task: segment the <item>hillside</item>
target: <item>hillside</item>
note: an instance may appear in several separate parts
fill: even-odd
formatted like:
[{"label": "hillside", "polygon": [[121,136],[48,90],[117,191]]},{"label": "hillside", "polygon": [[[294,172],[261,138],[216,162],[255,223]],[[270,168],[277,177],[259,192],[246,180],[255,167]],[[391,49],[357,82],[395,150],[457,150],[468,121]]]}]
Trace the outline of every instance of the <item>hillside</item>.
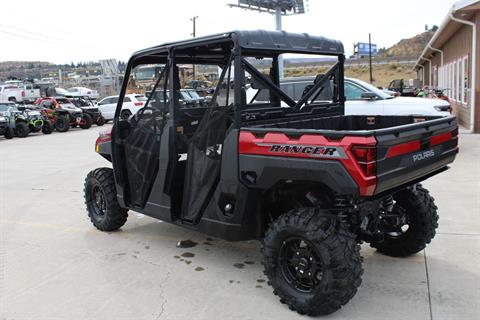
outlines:
[{"label": "hillside", "polygon": [[398,43],[387,49],[380,49],[378,57],[382,58],[393,57],[413,57],[417,58],[421,53],[425,47],[432,37],[434,33],[433,31],[428,31],[419,34],[411,38],[403,39],[398,42]]}]

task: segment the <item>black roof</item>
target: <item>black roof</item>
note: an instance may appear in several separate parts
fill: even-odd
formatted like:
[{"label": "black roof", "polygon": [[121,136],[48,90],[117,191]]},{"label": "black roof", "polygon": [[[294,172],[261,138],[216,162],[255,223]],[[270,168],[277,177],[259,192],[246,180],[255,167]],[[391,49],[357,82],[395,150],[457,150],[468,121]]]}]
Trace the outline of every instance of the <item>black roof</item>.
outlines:
[{"label": "black roof", "polygon": [[283,31],[267,31],[263,30],[245,31],[241,31],[237,30],[208,36],[200,37],[182,41],[166,43],[161,45],[145,49],[134,53],[133,58],[151,55],[166,54],[169,49],[173,48],[177,50],[186,49],[202,46],[211,46],[215,44],[230,43],[237,43],[243,50],[246,54],[265,51],[280,53],[285,52],[318,54],[335,55],[344,54],[344,49],[343,44],[339,41],[319,36],[314,36],[304,33],[291,33]]}]

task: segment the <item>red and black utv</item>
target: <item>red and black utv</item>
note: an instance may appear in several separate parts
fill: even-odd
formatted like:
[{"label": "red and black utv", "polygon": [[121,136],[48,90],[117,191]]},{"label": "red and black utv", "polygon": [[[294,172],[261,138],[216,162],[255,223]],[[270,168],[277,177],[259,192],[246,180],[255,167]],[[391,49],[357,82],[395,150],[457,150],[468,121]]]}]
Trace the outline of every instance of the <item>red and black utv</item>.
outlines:
[{"label": "red and black utv", "polygon": [[[165,66],[158,75],[148,102],[138,113],[126,120],[119,117],[128,83],[123,83],[111,133],[103,133],[96,142],[96,151],[112,163],[113,168],[97,168],[87,175],[84,192],[87,210],[93,224],[102,231],[118,230],[126,221],[130,210],[230,241],[257,239],[261,241],[265,273],[276,295],[292,309],[302,314],[315,315],[332,313],[351,300],[360,285],[363,271],[359,243],[366,241],[386,255],[407,256],[421,251],[434,238],[438,217],[434,200],[420,182],[446,170],[457,154],[458,131],[456,117],[380,116],[344,116],[344,50],[341,42],[305,34],[261,31],[234,31],[150,48],[135,53],[129,61],[124,79],[128,79],[135,69],[145,65],[158,64]],[[318,75],[298,101],[292,99],[293,94],[280,89],[279,54],[321,55],[333,57],[337,60],[326,73]],[[215,91],[207,106],[187,108],[179,102],[182,72],[179,65],[220,66],[222,71]],[[245,99],[249,86],[267,94],[268,100]]]}]

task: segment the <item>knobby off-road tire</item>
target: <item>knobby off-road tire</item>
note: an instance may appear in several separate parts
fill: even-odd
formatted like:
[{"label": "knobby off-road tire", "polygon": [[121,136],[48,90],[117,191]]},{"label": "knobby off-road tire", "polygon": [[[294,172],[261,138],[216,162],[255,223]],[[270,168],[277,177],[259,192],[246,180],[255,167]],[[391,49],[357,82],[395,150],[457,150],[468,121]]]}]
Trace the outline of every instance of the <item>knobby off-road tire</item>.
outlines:
[{"label": "knobby off-road tire", "polygon": [[83,116],[82,116],[84,121],[81,125],[80,123],[80,128],[85,129],[89,129],[92,125],[93,121],[92,117],[88,114],[83,114]]},{"label": "knobby off-road tire", "polygon": [[[274,294],[279,296],[281,302],[287,304],[291,310],[295,310],[300,314],[306,314],[312,316],[329,314],[339,309],[353,297],[361,283],[361,276],[363,272],[360,248],[355,239],[355,235],[349,232],[346,226],[336,217],[316,208],[296,208],[281,216],[271,224],[265,236],[262,247],[264,272],[273,288]],[[316,284],[311,285],[311,290],[295,281],[291,274],[295,273],[302,276],[311,274]],[[301,259],[284,259],[288,256],[287,245],[295,243],[299,244],[294,250],[293,255],[299,255]],[[307,245],[302,247],[302,242]]]},{"label": "knobby off-road tire", "polygon": [[429,242],[434,238],[438,224],[438,220],[437,207],[434,202],[434,198],[430,196],[429,191],[421,186],[421,184],[417,184],[416,186],[402,190],[394,195],[395,205],[394,210],[404,210],[407,219],[408,229],[398,234],[393,235],[385,234],[382,240],[374,241],[370,244],[373,248],[376,248],[379,252],[389,256],[400,257],[408,256],[416,253],[424,249]]},{"label": "knobby off-road tire", "polygon": [[96,121],[96,125],[99,126],[103,126],[106,122],[104,117],[103,116],[99,116]]},{"label": "knobby off-road tire", "polygon": [[42,127],[42,133],[45,134],[51,134],[53,132],[54,128],[53,124],[48,120],[44,120],[44,123]]},{"label": "knobby off-road tire", "polygon": [[122,119],[126,120],[130,119],[129,118],[132,114],[130,110],[124,110],[120,113],[122,114],[120,115]]},{"label": "knobby off-road tire", "polygon": [[66,132],[70,129],[70,125],[68,120],[67,117],[63,116],[59,116],[56,118],[55,125],[55,129],[59,132]]},{"label": "knobby off-road tire", "polygon": [[11,139],[13,138],[15,134],[14,135],[14,130],[11,128],[7,128],[4,134],[4,137],[7,139]]},{"label": "knobby off-road tire", "polygon": [[84,194],[87,211],[91,221],[96,228],[102,231],[112,231],[117,230],[123,226],[127,220],[128,216],[128,210],[121,208],[117,201],[113,170],[109,168],[99,168],[94,170],[93,170],[87,175],[84,186]]},{"label": "knobby off-road tire", "polygon": [[15,130],[16,136],[22,138],[27,137],[30,132],[30,128],[29,128],[28,124],[27,124],[23,122],[17,122],[15,128]]}]

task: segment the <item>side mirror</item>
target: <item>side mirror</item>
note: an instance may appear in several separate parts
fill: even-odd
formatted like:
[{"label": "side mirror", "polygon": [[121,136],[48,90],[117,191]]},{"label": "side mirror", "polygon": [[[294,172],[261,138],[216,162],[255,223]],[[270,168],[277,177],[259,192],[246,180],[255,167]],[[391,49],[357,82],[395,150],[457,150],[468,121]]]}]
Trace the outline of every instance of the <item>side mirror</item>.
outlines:
[{"label": "side mirror", "polygon": [[361,94],[361,98],[362,100],[371,101],[376,100],[378,98],[376,94],[372,92],[365,92]]}]

